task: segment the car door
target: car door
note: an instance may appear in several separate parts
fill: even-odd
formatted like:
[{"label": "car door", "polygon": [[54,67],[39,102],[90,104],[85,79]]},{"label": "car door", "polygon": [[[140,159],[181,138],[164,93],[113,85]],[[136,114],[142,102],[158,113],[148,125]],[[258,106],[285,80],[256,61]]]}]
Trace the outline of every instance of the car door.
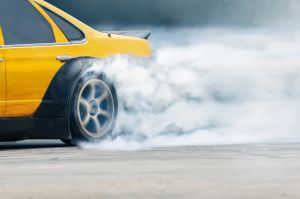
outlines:
[{"label": "car door", "polygon": [[9,0],[4,0],[0,8],[0,22],[2,26],[3,35],[5,44],[2,49],[5,56],[7,89],[6,100],[5,117],[17,117],[30,116],[34,113],[41,103],[45,93],[55,75],[64,63],[56,58],[63,55],[74,56],[78,56],[76,45],[71,43],[63,32],[54,21],[50,17],[45,10],[35,3],[31,1]]},{"label": "car door", "polygon": [[[6,86],[5,67],[5,66],[3,50],[0,48],[0,117],[3,117],[5,109],[5,104]],[[2,32],[0,26],[0,46],[1,46],[3,46],[4,43],[3,38]]]}]

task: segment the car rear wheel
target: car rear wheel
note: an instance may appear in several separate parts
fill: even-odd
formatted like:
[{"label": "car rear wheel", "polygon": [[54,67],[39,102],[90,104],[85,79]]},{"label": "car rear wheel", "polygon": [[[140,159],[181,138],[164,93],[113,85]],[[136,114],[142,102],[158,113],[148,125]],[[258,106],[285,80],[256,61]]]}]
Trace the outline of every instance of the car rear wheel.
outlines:
[{"label": "car rear wheel", "polygon": [[112,133],[117,115],[118,107],[118,101],[116,91],[113,84],[102,75],[89,75],[80,79],[75,88],[71,99],[69,115],[72,136],[72,140],[64,140],[64,142],[70,144],[77,145],[81,142],[95,142],[99,141],[103,139]]}]

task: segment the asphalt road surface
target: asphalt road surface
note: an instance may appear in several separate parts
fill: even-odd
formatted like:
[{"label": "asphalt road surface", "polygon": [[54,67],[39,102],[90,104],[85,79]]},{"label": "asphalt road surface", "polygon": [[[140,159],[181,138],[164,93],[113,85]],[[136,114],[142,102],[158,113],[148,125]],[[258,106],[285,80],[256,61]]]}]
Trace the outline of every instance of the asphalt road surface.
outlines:
[{"label": "asphalt road surface", "polygon": [[15,198],[19,199],[29,198],[34,199],[51,198],[70,198],[74,199],[81,198],[87,199],[114,198],[136,199],[151,198],[174,199],[178,198],[213,199],[274,199],[285,198],[300,199],[300,144],[276,145],[265,145],[261,144],[253,145],[207,146],[196,147],[162,148],[140,151],[107,151],[85,150],[74,147],[66,147],[58,142],[19,142],[21,143],[0,144],[0,198],[6,199]]}]

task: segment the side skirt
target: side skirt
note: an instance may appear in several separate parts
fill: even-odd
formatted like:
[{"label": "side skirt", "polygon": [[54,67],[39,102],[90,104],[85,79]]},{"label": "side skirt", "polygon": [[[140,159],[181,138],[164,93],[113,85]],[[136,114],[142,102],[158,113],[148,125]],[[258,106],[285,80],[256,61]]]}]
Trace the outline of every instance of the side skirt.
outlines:
[{"label": "side skirt", "polygon": [[30,139],[71,139],[68,128],[68,124],[65,118],[35,118],[30,117],[26,118],[0,118],[0,141],[16,141]]}]

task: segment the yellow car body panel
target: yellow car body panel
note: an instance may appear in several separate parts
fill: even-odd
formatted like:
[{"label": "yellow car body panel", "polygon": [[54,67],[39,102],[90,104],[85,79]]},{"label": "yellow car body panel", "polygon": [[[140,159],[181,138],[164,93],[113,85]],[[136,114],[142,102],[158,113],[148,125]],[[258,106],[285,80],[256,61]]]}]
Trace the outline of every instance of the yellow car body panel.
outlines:
[{"label": "yellow car body panel", "polygon": [[[5,101],[6,93],[6,81],[5,66],[4,59],[1,57],[4,57],[4,55],[2,51],[0,51],[0,84],[0,116],[1,118],[4,114],[6,105]],[[2,30],[0,26],[0,45],[4,45],[4,39],[2,34]]]},{"label": "yellow car body panel", "polygon": [[[5,65],[2,59],[0,62],[0,116],[1,118],[4,114],[6,105],[5,101],[6,91],[6,82],[5,69]],[[0,51],[0,56],[3,57],[3,55]]]},{"label": "yellow car body panel", "polygon": [[66,54],[74,56],[79,56],[75,46],[64,45],[60,46],[56,46],[26,47],[4,48],[6,64],[7,85],[6,108],[4,116],[7,117],[31,116],[40,104],[45,93],[55,75],[62,65],[63,63],[56,59],[57,56]]},{"label": "yellow car body panel", "polygon": [[[102,58],[118,54],[125,54],[143,57],[147,57],[151,55],[151,49],[148,41],[138,38],[114,35],[110,36],[108,34],[99,32],[93,29],[69,15],[61,10],[42,0],[30,1],[33,5],[48,22],[52,27],[56,42],[49,45],[38,44],[40,45],[8,46],[3,45],[3,36],[0,31],[0,43],[2,37],[2,46],[0,49],[0,56],[3,56],[5,61],[0,63],[0,116],[9,117],[24,117],[33,115],[41,103],[46,91],[55,75],[64,64],[56,58],[62,55],[75,57],[90,56]],[[43,10],[40,5],[52,11],[68,21],[82,31],[85,35],[85,40],[77,43],[70,43],[64,34],[56,24]]]}]

